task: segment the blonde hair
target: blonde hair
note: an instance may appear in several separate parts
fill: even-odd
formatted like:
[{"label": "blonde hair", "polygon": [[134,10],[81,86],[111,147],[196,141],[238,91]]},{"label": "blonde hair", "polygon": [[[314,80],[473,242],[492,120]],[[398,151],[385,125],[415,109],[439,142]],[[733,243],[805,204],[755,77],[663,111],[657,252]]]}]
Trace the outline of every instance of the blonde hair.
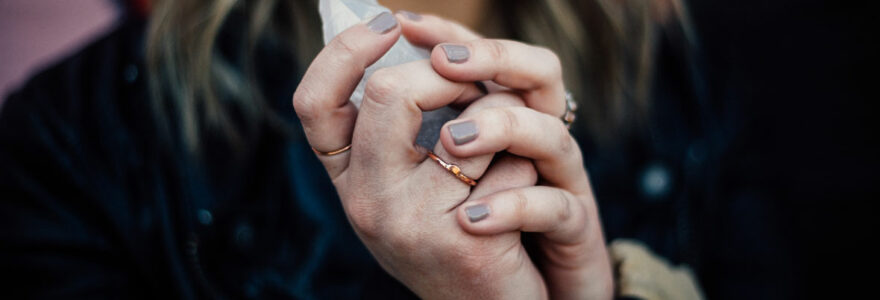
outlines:
[{"label": "blonde hair", "polygon": [[[240,0],[160,0],[155,3],[148,31],[146,55],[154,113],[161,130],[179,139],[192,153],[198,153],[203,135],[218,134],[236,148],[243,148],[264,124],[283,127],[275,113],[269,109],[256,81],[253,50],[259,43],[273,42],[289,49],[288,55],[296,54],[300,68],[305,68],[321,47],[320,29],[316,1]],[[584,130],[599,141],[607,141],[638,126],[647,116],[650,102],[648,98],[654,63],[655,32],[670,24],[687,27],[684,9],[679,0],[650,1],[586,0],[508,1],[496,0],[492,5],[506,17],[503,27],[507,37],[547,47],[555,51],[563,62],[565,69],[566,86],[572,91],[581,106],[578,130]],[[235,57],[224,57],[217,48],[218,37],[233,14],[241,15],[245,21],[234,25],[246,27],[239,31],[244,42]]]}]

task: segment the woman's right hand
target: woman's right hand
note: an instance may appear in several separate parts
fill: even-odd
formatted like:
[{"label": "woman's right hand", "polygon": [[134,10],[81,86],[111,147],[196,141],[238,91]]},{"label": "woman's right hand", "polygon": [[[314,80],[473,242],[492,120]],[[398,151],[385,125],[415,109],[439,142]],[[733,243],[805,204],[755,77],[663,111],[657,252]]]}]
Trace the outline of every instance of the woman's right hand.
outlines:
[{"label": "woman's right hand", "polygon": [[[547,291],[542,278],[522,247],[510,247],[519,244],[519,234],[480,236],[468,234],[457,223],[457,207],[469,196],[470,187],[428,158],[413,144],[421,122],[421,113],[458,102],[467,103],[483,95],[473,84],[452,82],[437,74],[427,59],[376,71],[368,81],[360,111],[348,100],[367,66],[380,58],[400,36],[400,29],[393,15],[383,14],[365,24],[356,25],[341,33],[324,48],[310,66],[295,93],[293,101],[310,144],[318,151],[331,151],[351,144],[351,151],[331,156],[319,156],[336,188],[350,222],[356,232],[384,269],[423,298],[517,297],[534,299],[546,297]],[[522,101],[512,94],[500,93],[485,97],[469,105],[461,116],[466,117],[486,108],[501,106],[523,106]],[[478,179],[489,166],[491,154],[456,161],[466,175]],[[534,185],[536,178],[533,171],[531,176],[519,176],[506,183],[512,186]],[[530,164],[506,163],[501,165],[510,168],[531,168]],[[434,151],[441,157],[450,157],[439,144]]]}]

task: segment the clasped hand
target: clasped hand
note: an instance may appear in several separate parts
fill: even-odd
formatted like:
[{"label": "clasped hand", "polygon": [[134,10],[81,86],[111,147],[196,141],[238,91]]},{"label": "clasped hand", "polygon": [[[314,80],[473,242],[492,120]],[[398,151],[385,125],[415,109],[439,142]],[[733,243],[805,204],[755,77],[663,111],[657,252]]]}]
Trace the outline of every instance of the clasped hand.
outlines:
[{"label": "clasped hand", "polygon": [[[410,19],[385,13],[340,33],[312,61],[292,100],[310,144],[318,151],[329,151],[351,145],[350,151],[319,157],[338,192],[351,226],[384,269],[423,298],[546,298],[609,299],[613,293],[612,274],[595,203],[578,145],[559,118],[565,111],[564,89],[559,58],[550,50],[513,41],[486,39],[455,23],[431,15]],[[461,116],[445,125],[433,153],[459,166],[464,174],[479,181],[473,188],[427,157],[414,143],[421,121],[421,113],[445,106],[463,108]],[[368,80],[360,110],[348,100],[367,67],[380,58],[403,33],[412,43],[433,49],[429,59],[377,70]],[[527,252],[521,241],[521,232],[534,232],[538,251]],[[493,86],[486,95],[473,82],[487,81]]]}]

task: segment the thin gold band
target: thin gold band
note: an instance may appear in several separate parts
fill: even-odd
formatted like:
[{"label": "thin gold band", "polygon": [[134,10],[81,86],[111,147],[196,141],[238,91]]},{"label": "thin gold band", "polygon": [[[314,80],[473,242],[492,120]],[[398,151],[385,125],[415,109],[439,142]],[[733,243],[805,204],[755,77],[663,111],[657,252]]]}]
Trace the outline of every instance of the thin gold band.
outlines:
[{"label": "thin gold band", "polygon": [[477,183],[475,180],[470,178],[462,173],[461,174],[461,169],[457,165],[448,163],[444,161],[439,157],[432,152],[427,150],[427,155],[441,166],[449,171],[460,180],[465,183],[471,186],[475,186]]},{"label": "thin gold band", "polygon": [[350,150],[352,146],[351,144],[348,145],[339,149],[327,152],[320,151],[312,147],[312,150],[317,154],[323,156],[332,156],[343,153]]}]

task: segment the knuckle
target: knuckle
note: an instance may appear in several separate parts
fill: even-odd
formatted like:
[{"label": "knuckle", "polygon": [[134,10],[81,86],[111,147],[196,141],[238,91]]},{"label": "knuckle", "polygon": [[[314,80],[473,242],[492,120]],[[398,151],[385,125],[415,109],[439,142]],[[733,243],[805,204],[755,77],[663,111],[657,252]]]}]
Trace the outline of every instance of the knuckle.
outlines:
[{"label": "knuckle", "polygon": [[576,143],[573,138],[564,127],[564,125],[561,125],[563,131],[559,139],[557,148],[560,152],[565,154],[570,153],[576,149]]},{"label": "knuckle", "polygon": [[572,218],[573,214],[572,201],[569,201],[569,198],[565,194],[565,193],[560,190],[556,190],[555,195],[557,202],[559,205],[556,216],[558,220],[562,221],[566,221]]},{"label": "knuckle", "polygon": [[501,60],[507,58],[507,49],[505,45],[501,42],[497,40],[489,39],[482,39],[482,45],[485,49],[490,59],[497,60]]},{"label": "knuckle", "polygon": [[570,241],[574,242],[578,242],[587,237],[588,215],[584,206],[576,199],[572,197],[562,190],[557,190],[558,204],[559,206],[556,212],[557,221],[552,227],[554,231],[559,232],[567,236],[571,237]]},{"label": "knuckle", "polygon": [[508,109],[497,109],[499,121],[501,122],[503,133],[505,137],[512,137],[515,133],[520,124],[516,114],[512,110]]},{"label": "knuckle", "polygon": [[322,111],[321,104],[314,95],[312,88],[305,86],[301,86],[295,90],[293,97],[293,105],[296,113],[303,122],[309,122],[315,120],[320,112]]},{"label": "knuckle", "polygon": [[350,65],[355,64],[358,52],[356,47],[355,47],[346,39],[344,34],[339,34],[336,38],[332,39],[330,43],[328,43],[327,48],[332,55],[334,61],[341,65]]},{"label": "knuckle", "polygon": [[526,220],[527,216],[527,212],[529,211],[529,201],[527,197],[522,190],[512,190],[513,203],[517,219],[522,220]]},{"label": "knuckle", "polygon": [[365,101],[369,101],[376,102],[380,104],[390,104],[398,97],[393,97],[401,87],[401,78],[397,73],[389,69],[386,68],[375,71],[369,78],[366,83],[364,93],[365,97]]},{"label": "knuckle", "polygon": [[365,201],[352,201],[346,208],[346,212],[354,230],[359,233],[368,238],[376,238],[382,235],[383,229],[380,216],[377,210],[370,208],[368,204],[362,204],[367,202]]}]

